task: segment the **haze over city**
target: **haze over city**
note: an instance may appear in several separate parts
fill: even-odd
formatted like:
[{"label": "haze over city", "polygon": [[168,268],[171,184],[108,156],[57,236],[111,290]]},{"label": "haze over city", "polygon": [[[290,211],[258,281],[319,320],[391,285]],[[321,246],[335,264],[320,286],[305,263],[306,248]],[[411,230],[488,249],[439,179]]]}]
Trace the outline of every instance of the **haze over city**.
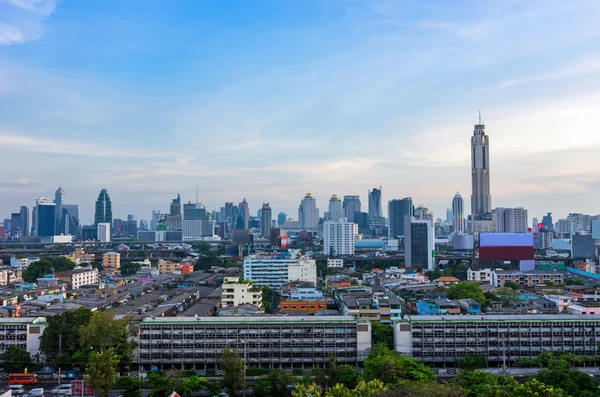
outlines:
[{"label": "haze over city", "polygon": [[367,190],[383,185],[383,201],[409,196],[432,210],[435,218],[444,218],[456,191],[460,191],[470,209],[470,140],[481,109],[489,138],[492,206],[526,207],[531,219],[552,211],[557,219],[571,212],[598,213],[595,197],[600,191],[598,168],[600,84],[599,29],[600,3],[588,1],[468,2],[329,1],[181,2],[107,1],[0,0],[0,150],[5,172],[0,185],[0,207],[6,214],[24,205],[33,207],[37,196],[52,197],[59,185],[65,189],[67,202],[80,204],[82,224],[90,221],[98,193],[105,187],[111,194],[115,218],[133,214],[147,220],[153,209],[165,209],[179,192],[183,202],[194,201],[197,187],[200,201],[210,210],[247,198],[253,215],[263,202],[295,217],[300,200],[310,191],[323,212],[331,195],[360,195],[366,211]]}]

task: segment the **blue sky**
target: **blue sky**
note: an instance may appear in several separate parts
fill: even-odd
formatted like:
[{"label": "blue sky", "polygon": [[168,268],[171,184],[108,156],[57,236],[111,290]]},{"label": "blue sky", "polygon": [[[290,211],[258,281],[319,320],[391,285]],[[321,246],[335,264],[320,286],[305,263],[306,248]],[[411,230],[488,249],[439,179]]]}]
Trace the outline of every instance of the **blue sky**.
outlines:
[{"label": "blue sky", "polygon": [[100,1],[0,0],[0,155],[5,172],[0,180],[0,209],[5,217],[24,204],[32,206],[36,197],[51,196],[60,184],[67,192],[67,202],[80,204],[82,223],[90,222],[93,203],[102,187],[109,189],[117,218],[133,212],[139,219],[148,219],[152,209],[168,210],[168,203],[180,191],[183,200],[194,200],[196,186],[202,202],[210,209],[247,197],[253,213],[264,202],[270,202],[274,212],[284,211],[295,217],[299,201],[307,191],[314,193],[322,212],[331,194],[360,194],[365,211],[368,189],[382,184],[384,200],[409,196],[433,210],[435,217],[443,217],[456,191],[460,191],[470,209],[469,143],[480,108],[490,136],[493,206],[525,206],[532,217],[552,212],[559,218],[570,212],[599,213],[596,197],[600,192],[600,111],[600,3],[595,1],[352,1],[214,1],[104,0]]}]

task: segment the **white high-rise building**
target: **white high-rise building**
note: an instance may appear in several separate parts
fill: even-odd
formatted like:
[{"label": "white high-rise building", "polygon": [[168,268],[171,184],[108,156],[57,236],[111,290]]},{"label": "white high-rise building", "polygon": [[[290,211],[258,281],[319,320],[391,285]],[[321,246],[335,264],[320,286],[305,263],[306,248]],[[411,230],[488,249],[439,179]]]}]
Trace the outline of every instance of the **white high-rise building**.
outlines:
[{"label": "white high-rise building", "polygon": [[104,223],[98,223],[97,226],[97,240],[100,242],[110,242],[111,240],[111,224],[107,222],[106,223],[102,222]]},{"label": "white high-rise building", "polygon": [[304,199],[302,200],[298,210],[298,227],[303,230],[310,231],[317,231],[318,227],[319,219],[319,211],[316,206],[316,199],[312,193],[307,193]]},{"label": "white high-rise building", "polygon": [[[326,220],[330,221],[334,221],[336,222],[340,220],[340,218],[344,218],[344,212],[342,208],[342,203],[340,199],[337,194],[334,194],[329,201],[329,206],[328,217]],[[353,221],[353,219],[350,220]]]},{"label": "white high-rise building", "polygon": [[237,306],[248,303],[260,307],[262,303],[262,289],[254,287],[252,283],[244,282],[240,282],[239,277],[225,277],[222,286],[221,303],[223,307],[230,306]]},{"label": "white high-rise building", "polygon": [[515,208],[505,208],[499,207],[494,210],[493,216],[495,227],[495,231],[501,233],[524,233],[528,232],[528,219],[527,210],[521,207]]},{"label": "white high-rise building", "polygon": [[459,192],[457,192],[454,197],[452,201],[452,222],[453,232],[457,233],[461,233],[465,231],[464,208],[464,202]]},{"label": "white high-rise building", "polygon": [[348,222],[344,217],[338,221],[326,221],[324,224],[324,255],[353,255],[355,251],[355,240],[358,233],[358,225],[353,222]]},{"label": "white high-rise building", "polygon": [[302,281],[314,283],[316,285],[317,276],[316,265],[316,261],[303,256],[297,257],[294,255],[288,258],[284,258],[272,256],[252,255],[244,260],[243,268],[244,274],[244,279],[251,281],[256,285],[261,286],[266,286],[277,290],[281,290],[282,284],[293,281]]}]

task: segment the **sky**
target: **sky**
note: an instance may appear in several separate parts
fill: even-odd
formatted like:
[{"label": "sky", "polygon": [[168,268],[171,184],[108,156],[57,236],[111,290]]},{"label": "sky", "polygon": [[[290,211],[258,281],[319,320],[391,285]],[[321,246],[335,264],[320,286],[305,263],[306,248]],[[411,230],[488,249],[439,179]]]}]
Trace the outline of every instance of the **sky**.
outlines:
[{"label": "sky", "polygon": [[3,171],[0,178],[0,218],[8,217],[22,205],[33,207],[36,197],[52,197],[59,185],[66,191],[66,202],[80,204],[80,224],[91,224],[94,202],[102,188],[109,189],[115,219],[131,214],[148,220],[153,209],[168,211],[168,204],[180,192],[184,202],[194,201],[197,187],[200,201],[210,210],[246,197],[252,214],[266,201],[276,213],[283,211],[296,218],[298,204],[308,191],[314,194],[322,214],[331,195],[359,194],[367,212],[367,191],[382,185],[384,201],[410,196],[433,211],[435,217],[443,218],[457,190],[470,210],[470,139],[480,109],[490,138],[492,207],[527,207],[531,219],[552,211],[556,220],[571,212],[600,213],[596,198],[600,190],[600,2],[592,0],[467,1],[355,0],[200,0],[101,0],[0,0],[0,155]]}]

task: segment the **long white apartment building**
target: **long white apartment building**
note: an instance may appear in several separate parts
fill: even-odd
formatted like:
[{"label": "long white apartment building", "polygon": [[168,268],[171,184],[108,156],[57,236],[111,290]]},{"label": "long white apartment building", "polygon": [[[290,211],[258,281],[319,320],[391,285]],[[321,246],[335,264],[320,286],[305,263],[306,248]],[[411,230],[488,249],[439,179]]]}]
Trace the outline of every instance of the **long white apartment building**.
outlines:
[{"label": "long white apartment building", "polygon": [[225,277],[222,287],[221,304],[223,307],[232,306],[236,306],[248,303],[260,307],[262,304],[262,288],[253,286],[252,281],[240,281],[239,277]]},{"label": "long white apartment building", "polygon": [[17,318],[0,318],[0,354],[4,353],[11,345],[25,350],[33,356],[40,352],[40,340],[48,324],[45,317],[30,318],[22,317]]},{"label": "long white apartment building", "polygon": [[491,366],[500,365],[505,361],[509,365],[523,358],[535,358],[545,351],[559,352],[563,351],[586,356],[597,356],[597,347],[600,342],[600,317],[585,315],[553,315],[533,314],[531,315],[454,315],[450,316],[428,315],[411,316],[407,321],[394,323],[394,338],[395,350],[404,355],[412,357],[429,365],[442,366],[454,366],[458,360],[466,356],[481,355],[487,357]]},{"label": "long white apartment building", "polygon": [[325,221],[323,233],[324,241],[324,255],[353,255],[355,252],[355,242],[358,231],[358,225],[353,222],[349,222],[346,218],[341,218],[337,220]]},{"label": "long white apartment building", "polygon": [[139,351],[133,355],[133,361],[142,366],[156,365],[160,370],[171,368],[205,370],[218,369],[223,348],[235,348],[248,368],[279,368],[285,370],[309,370],[327,364],[330,354],[334,354],[338,362],[355,366],[366,359],[371,348],[371,323],[358,321],[353,316],[311,316],[305,317],[265,316],[249,317],[157,317],[145,318],[139,325]]},{"label": "long white apartment building", "polygon": [[316,261],[304,256],[300,256],[293,252],[289,257],[283,256],[271,256],[253,255],[245,259],[243,265],[244,279],[252,281],[255,285],[268,287],[274,289],[281,290],[282,284],[293,281],[304,281],[312,283],[316,285],[317,279]]}]

